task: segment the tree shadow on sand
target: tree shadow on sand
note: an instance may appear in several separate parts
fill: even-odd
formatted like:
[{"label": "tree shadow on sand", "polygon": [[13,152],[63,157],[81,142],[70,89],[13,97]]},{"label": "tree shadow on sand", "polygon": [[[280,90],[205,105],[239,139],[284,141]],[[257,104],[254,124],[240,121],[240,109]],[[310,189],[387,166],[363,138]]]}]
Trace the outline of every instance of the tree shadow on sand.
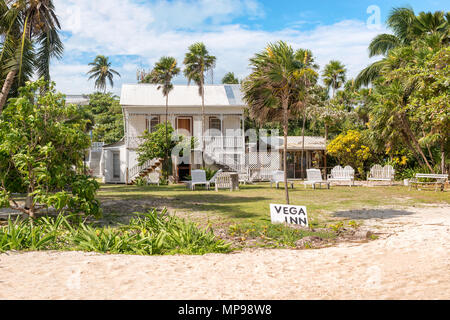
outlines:
[{"label": "tree shadow on sand", "polygon": [[387,219],[404,216],[413,214],[415,213],[404,210],[386,209],[363,209],[359,210],[355,210],[341,211],[333,213],[332,216],[340,218],[359,220],[378,219]]}]

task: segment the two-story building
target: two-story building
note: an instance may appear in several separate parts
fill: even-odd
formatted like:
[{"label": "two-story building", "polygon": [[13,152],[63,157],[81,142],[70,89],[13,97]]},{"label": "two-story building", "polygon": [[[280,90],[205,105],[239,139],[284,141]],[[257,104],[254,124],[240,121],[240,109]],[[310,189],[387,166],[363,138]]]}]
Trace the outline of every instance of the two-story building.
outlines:
[{"label": "two-story building", "polygon": [[244,110],[245,106],[239,85],[205,85],[204,119],[202,113],[202,100],[197,86],[175,85],[169,95],[168,104],[168,115],[166,119],[166,99],[156,85],[142,84],[131,84],[122,86],[120,103],[123,109],[125,128],[125,136],[123,140],[117,143],[103,147],[102,171],[104,176],[104,181],[108,183],[131,183],[141,172],[156,164],[151,161],[139,167],[137,149],[141,141],[141,137],[146,130],[152,132],[159,123],[170,122],[172,126],[179,134],[194,137],[196,142],[191,163],[179,163],[174,159],[174,170],[173,174],[176,180],[180,181],[190,174],[190,170],[201,167],[202,163],[201,158],[203,149],[206,163],[226,167],[231,170],[245,162]]},{"label": "two-story building", "polygon": [[[278,136],[268,138],[260,137],[260,143],[256,143],[245,136],[244,119],[244,110],[246,106],[243,100],[240,85],[205,85],[204,116],[202,110],[202,100],[197,86],[175,85],[169,95],[167,117],[166,116],[166,99],[156,85],[142,84],[123,85],[120,100],[123,110],[125,133],[124,139],[116,143],[103,146],[100,162],[100,173],[105,183],[133,183],[137,178],[153,171],[160,171],[160,159],[152,159],[139,166],[137,149],[141,142],[141,137],[145,131],[153,132],[158,124],[169,121],[178,134],[195,138],[196,143],[188,161],[172,155],[173,169],[172,175],[175,181],[184,181],[193,169],[201,168],[204,162],[208,167],[249,174],[263,180],[269,179],[273,170],[283,170],[283,138]],[[322,167],[325,150],[325,138],[319,137],[288,137],[288,176],[293,179],[303,179],[306,175],[306,169],[314,167],[327,171]],[[257,146],[271,144],[270,152],[259,150]]]}]

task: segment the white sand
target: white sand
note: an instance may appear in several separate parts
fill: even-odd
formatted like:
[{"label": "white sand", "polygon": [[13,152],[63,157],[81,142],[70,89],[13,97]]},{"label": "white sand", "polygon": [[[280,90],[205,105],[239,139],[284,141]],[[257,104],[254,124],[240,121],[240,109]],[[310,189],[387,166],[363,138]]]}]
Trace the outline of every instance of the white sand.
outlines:
[{"label": "white sand", "polygon": [[0,299],[7,299],[450,299],[450,206],[411,208],[399,215],[393,215],[389,209],[376,213],[379,218],[366,220],[366,224],[372,227],[381,226],[378,231],[387,233],[376,241],[358,244],[342,244],[336,247],[314,250],[255,250],[226,255],[213,254],[202,256],[156,256],[148,257],[134,256],[102,255],[74,252],[47,252],[13,253],[0,255]]}]

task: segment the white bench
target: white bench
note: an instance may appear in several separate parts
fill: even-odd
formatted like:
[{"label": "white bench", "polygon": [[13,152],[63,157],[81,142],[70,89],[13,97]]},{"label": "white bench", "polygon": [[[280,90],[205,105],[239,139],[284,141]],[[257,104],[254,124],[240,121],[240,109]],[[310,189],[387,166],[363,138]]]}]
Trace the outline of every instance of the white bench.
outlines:
[{"label": "white bench", "polygon": [[350,186],[354,185],[354,177],[355,171],[352,167],[348,166],[347,165],[344,169],[340,166],[336,166],[331,170],[331,174],[327,175],[327,180],[331,182],[336,181],[340,182],[343,181],[348,181]]},{"label": "white bench", "polygon": [[322,184],[326,184],[328,189],[330,189],[330,182],[328,181],[324,181],[322,177],[321,171],[318,169],[308,169],[307,172],[307,181],[304,181],[305,188],[306,190],[307,185],[312,185],[313,189],[315,189],[316,184],[319,184],[320,187]]},{"label": "white bench", "polygon": [[[270,184],[271,188],[274,183],[276,184],[276,188],[279,188],[279,184],[282,183],[284,183],[284,171],[276,170],[278,171],[273,171],[272,174],[270,181]],[[291,181],[287,181],[288,185],[291,185],[292,190],[294,187],[294,183]]]},{"label": "white bench", "polygon": [[368,174],[367,179],[369,181],[390,181],[391,185],[394,180],[395,175],[395,171],[393,167],[389,165],[387,165],[383,167],[380,165],[374,165]]},{"label": "white bench", "polygon": [[[448,180],[448,174],[428,174],[416,173],[414,178],[409,181],[409,191],[414,184],[417,190],[419,185],[430,185],[434,184],[435,186],[435,192],[436,192],[439,185],[441,186],[441,191],[443,191],[444,190],[445,184]],[[419,181],[419,179],[431,179],[435,181]]]}]

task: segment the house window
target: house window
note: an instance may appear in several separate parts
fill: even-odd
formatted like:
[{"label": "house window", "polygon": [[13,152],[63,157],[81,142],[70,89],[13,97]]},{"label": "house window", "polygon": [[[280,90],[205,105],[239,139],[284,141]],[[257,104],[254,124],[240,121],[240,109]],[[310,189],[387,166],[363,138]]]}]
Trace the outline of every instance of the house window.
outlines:
[{"label": "house window", "polygon": [[159,116],[151,116],[153,117],[148,117],[146,120],[146,130],[149,132],[155,132],[156,130],[156,126],[160,123],[160,119]]},{"label": "house window", "polygon": [[213,130],[212,135],[218,135],[222,130],[222,124],[220,119],[215,117],[210,117],[209,129]]}]

